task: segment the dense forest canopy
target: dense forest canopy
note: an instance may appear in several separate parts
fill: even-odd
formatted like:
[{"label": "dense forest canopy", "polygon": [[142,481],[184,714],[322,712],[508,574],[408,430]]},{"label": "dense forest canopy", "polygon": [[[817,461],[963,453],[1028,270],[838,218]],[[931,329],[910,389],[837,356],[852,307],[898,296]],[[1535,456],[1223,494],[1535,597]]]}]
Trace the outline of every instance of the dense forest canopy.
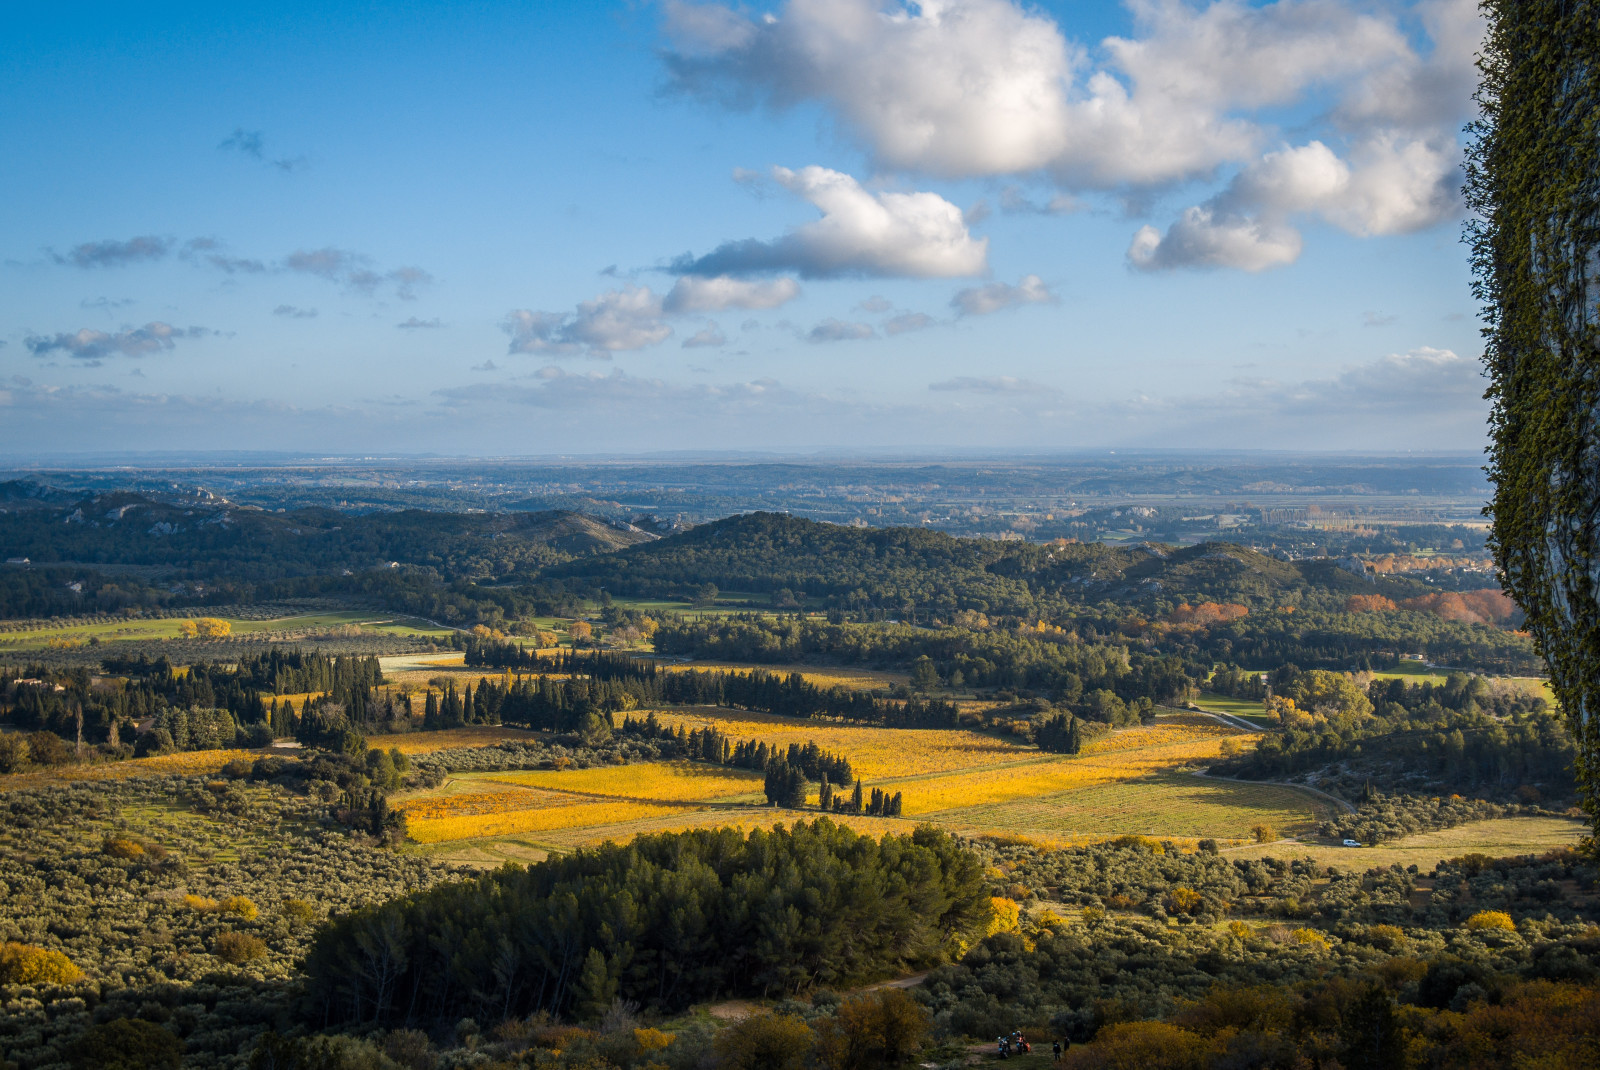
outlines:
[{"label": "dense forest canopy", "polygon": [[627,846],[609,845],[431,890],[338,918],[319,935],[306,962],[310,1001],[325,1020],[410,1025],[475,1015],[487,1022],[540,1010],[595,1018],[617,998],[672,1010],[713,996],[790,994],[816,985],[848,986],[943,962],[967,939],[980,935],[989,910],[979,860],[932,827],[875,841],[825,819],[743,835],[729,828],[640,837]]}]

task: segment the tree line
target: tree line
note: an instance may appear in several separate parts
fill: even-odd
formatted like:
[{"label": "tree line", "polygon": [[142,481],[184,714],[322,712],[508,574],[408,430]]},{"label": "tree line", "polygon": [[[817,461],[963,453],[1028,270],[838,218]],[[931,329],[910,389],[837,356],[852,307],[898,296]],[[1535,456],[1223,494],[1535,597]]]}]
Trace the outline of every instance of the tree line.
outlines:
[{"label": "tree line", "polygon": [[813,986],[848,986],[945,961],[962,940],[980,932],[990,911],[979,860],[931,826],[875,841],[823,818],[769,831],[701,830],[640,837],[627,846],[609,845],[420,892],[332,920],[319,932],[305,961],[307,999],[317,1021],[387,1025],[453,1022],[466,1015],[486,1024],[542,1011],[583,1018],[597,1017],[618,998],[669,1011],[719,996],[791,994]]},{"label": "tree line", "polygon": [[544,712],[545,702],[565,703],[568,697],[561,680],[587,679],[591,687],[581,693],[593,696],[598,707],[615,712],[650,705],[710,705],[803,718],[832,718],[902,728],[943,728],[957,725],[960,712],[953,702],[915,696],[902,700],[886,699],[876,692],[839,686],[824,687],[808,682],[801,673],[778,674],[764,671],[664,670],[651,661],[605,652],[563,652],[548,656],[525,650],[513,641],[472,638],[466,644],[468,664],[477,667],[495,667],[533,673],[512,683],[518,717],[501,714],[502,720],[541,719],[559,711]]}]

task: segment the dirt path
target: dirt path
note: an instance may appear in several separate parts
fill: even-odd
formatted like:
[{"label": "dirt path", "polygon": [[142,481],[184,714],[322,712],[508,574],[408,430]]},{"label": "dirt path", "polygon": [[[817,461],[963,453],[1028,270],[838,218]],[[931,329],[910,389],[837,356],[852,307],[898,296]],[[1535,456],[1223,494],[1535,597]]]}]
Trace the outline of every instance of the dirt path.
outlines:
[{"label": "dirt path", "polygon": [[1196,770],[1192,775],[1243,785],[1269,785],[1293,789],[1313,795],[1338,807],[1346,813],[1353,814],[1357,812],[1357,808],[1352,804],[1338,797],[1306,785],[1288,782],[1258,781],[1214,776],[1205,770]]},{"label": "dirt path", "polygon": [[[746,999],[734,999],[720,1002],[709,1006],[706,1011],[714,1017],[724,1021],[735,1021],[747,1018],[761,1012],[762,1004],[758,1001]],[[908,989],[921,984],[929,974],[927,970],[907,976],[875,983],[849,990],[844,993],[846,997],[869,992],[892,989]]]}]

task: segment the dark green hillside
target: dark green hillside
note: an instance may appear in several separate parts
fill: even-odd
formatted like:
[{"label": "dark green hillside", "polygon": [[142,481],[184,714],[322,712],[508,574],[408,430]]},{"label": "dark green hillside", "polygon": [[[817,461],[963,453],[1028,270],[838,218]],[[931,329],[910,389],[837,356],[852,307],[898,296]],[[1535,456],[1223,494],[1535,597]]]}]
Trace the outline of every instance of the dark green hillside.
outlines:
[{"label": "dark green hillside", "polygon": [[572,562],[546,570],[545,576],[583,578],[619,593],[653,596],[682,594],[707,583],[729,590],[774,593],[788,588],[848,608],[916,606],[947,612],[968,608],[983,612],[1031,614],[1048,610],[1050,603],[1092,603],[1111,601],[1157,610],[1162,603],[1210,600],[1252,602],[1312,591],[1344,597],[1352,593],[1380,593],[1399,600],[1429,591],[1425,585],[1406,580],[1369,581],[1326,561],[1286,562],[1233,544],[1213,543],[1178,549],[1149,546],[1118,547],[1099,543],[1058,545],[962,538],[918,528],[869,529],[832,525],[773,513],[753,513],[725,519],[618,554]]},{"label": "dark green hillside", "polygon": [[655,537],[574,512],[512,513],[442,513],[417,510],[350,515],[319,507],[275,513],[222,501],[187,498],[175,502],[119,492],[63,502],[61,493],[35,484],[10,483],[0,515],[0,558],[30,558],[31,569],[7,568],[0,574],[0,616],[35,615],[114,610],[130,604],[157,604],[168,599],[174,585],[230,586],[237,601],[259,595],[266,585],[310,577],[339,577],[395,571],[450,582],[529,582],[542,568],[584,555],[611,552]]}]

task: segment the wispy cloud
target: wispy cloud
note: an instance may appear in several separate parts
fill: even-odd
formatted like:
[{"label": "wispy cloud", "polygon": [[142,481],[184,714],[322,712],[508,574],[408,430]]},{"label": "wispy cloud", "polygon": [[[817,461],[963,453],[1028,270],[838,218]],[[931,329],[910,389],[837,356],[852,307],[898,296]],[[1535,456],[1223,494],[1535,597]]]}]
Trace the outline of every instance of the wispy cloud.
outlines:
[{"label": "wispy cloud", "polygon": [[830,318],[817,324],[806,335],[807,340],[813,343],[824,343],[867,339],[876,337],[876,332],[870,324],[859,322],[848,322]]},{"label": "wispy cloud", "polygon": [[681,343],[683,348],[718,347],[726,344],[727,340],[717,324],[714,321]]},{"label": "wispy cloud", "polygon": [[950,379],[931,383],[928,390],[938,392],[954,392],[974,394],[1001,395],[1017,394],[1056,397],[1062,393],[1058,388],[1027,379],[1007,376],[977,377],[959,376]]},{"label": "wispy cloud", "polygon": [[110,239],[83,243],[74,247],[64,255],[51,252],[50,256],[57,263],[86,269],[120,267],[164,258],[174,245],[172,239],[153,235],[143,235],[124,240]]},{"label": "wispy cloud", "polygon": [[72,333],[58,333],[52,336],[30,336],[24,340],[28,351],[41,358],[57,351],[81,360],[96,361],[114,355],[136,357],[173,349],[177,339],[204,337],[216,333],[204,327],[176,328],[164,322],[153,321],[141,327],[129,328],[113,333],[84,328]]},{"label": "wispy cloud", "polygon": [[1038,275],[1026,275],[1014,286],[1001,282],[992,283],[979,287],[960,290],[952,299],[951,304],[962,316],[985,315],[1028,304],[1043,303],[1053,303],[1057,299]]}]

